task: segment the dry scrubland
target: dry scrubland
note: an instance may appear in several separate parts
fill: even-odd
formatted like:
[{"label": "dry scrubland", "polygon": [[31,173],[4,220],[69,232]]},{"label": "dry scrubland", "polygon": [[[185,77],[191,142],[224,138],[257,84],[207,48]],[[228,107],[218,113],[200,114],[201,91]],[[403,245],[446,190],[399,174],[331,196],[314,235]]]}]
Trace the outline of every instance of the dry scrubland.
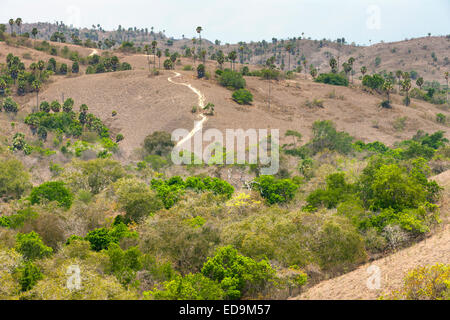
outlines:
[{"label": "dry scrubland", "polygon": [[[392,109],[379,108],[379,104],[385,96],[363,89],[356,73],[354,83],[347,87],[334,86],[313,82],[309,75],[297,74],[290,80],[271,81],[271,106],[267,104],[268,82],[257,77],[245,77],[247,87],[253,94],[253,104],[240,106],[231,97],[231,91],[219,85],[216,79],[198,79],[196,71],[183,71],[183,66],[193,63],[192,59],[181,58],[174,69],[183,75],[173,81],[190,83],[204,94],[206,101],[215,104],[215,115],[209,116],[204,128],[231,129],[269,128],[280,129],[281,144],[292,143],[292,137],[284,137],[287,130],[296,130],[302,134],[302,144],[313,138],[312,128],[315,120],[332,120],[338,131],[346,131],[353,137],[366,143],[379,141],[389,146],[412,137],[419,129],[427,132],[446,131],[443,137],[450,138],[449,125],[436,122],[436,114],[441,113],[450,118],[448,106],[431,104],[414,98],[408,108],[402,104],[403,97],[397,93],[391,95]],[[352,158],[325,152],[314,155],[314,175],[310,177],[290,204],[272,207],[260,204],[265,201],[255,192],[251,193],[255,206],[235,211],[207,194],[198,197],[190,194],[174,208],[160,211],[140,225],[132,224],[129,230],[142,232],[143,238],[138,246],[146,253],[163,255],[162,261],[172,263],[177,271],[199,270],[199,259],[211,256],[213,247],[237,242],[226,237],[225,231],[239,228],[240,232],[265,238],[258,226],[246,228],[259,219],[266,221],[268,230],[274,221],[280,225],[279,241],[285,245],[283,230],[290,230],[286,225],[302,222],[312,228],[314,217],[298,213],[305,204],[308,193],[325,185],[325,177],[336,171],[344,171],[349,182],[355,182],[369,161],[360,154]],[[52,76],[39,93],[39,101],[61,100],[61,96],[74,98],[76,110],[82,103],[109,128],[112,135],[123,134],[125,139],[119,142],[119,151],[112,156],[129,170],[142,160],[142,145],[146,137],[157,130],[169,132],[178,128],[191,129],[198,116],[190,112],[197,103],[197,96],[187,87],[175,85],[167,80],[174,74],[171,70],[160,70],[159,75],[149,75],[146,55],[117,53],[120,60],[131,64],[134,70],[85,75],[85,66],[81,66],[81,74],[76,76]],[[434,178],[444,189],[439,203],[443,222],[415,239],[425,239],[415,244],[412,240],[395,250],[364,254],[355,253],[355,261],[339,268],[321,269],[315,263],[302,267],[310,279],[307,286],[297,298],[302,299],[375,299],[382,293],[400,288],[405,272],[421,264],[449,263],[450,241],[448,223],[450,185],[448,154],[446,159],[435,160],[432,167],[443,172]],[[356,57],[356,65],[367,65],[370,73],[375,70],[416,70],[427,80],[437,80],[442,83],[443,68],[430,65],[430,49],[442,58],[449,52],[449,40],[443,37],[432,37],[365,47],[345,47],[341,53],[342,62],[349,55]],[[119,207],[120,200],[109,201],[110,192],[119,194],[115,185],[103,193],[97,194],[91,209],[80,204],[67,215],[58,209],[58,218],[66,228],[61,234],[76,230],[83,236],[94,228],[111,227],[112,218],[127,210]],[[99,281],[94,274],[107,257],[101,253],[86,253],[90,262],[89,277],[108,286],[115,298],[138,298],[145,291],[151,290],[156,280],[140,277],[141,286],[138,290],[129,283],[126,292],[112,275],[123,281],[117,274],[106,270]],[[16,116],[0,112],[0,134],[3,146],[9,145],[15,132],[23,132],[28,137],[32,137],[32,131],[22,122],[36,104],[36,97],[31,93],[14,99],[21,105]],[[241,179],[254,179],[254,173],[240,168],[194,168],[173,167],[160,169],[168,176],[206,173],[229,181],[235,188],[235,196],[245,189]],[[48,157],[16,155],[31,173],[32,184],[36,186],[55,177],[48,164],[55,162],[73,169],[71,159],[59,153]],[[31,48],[10,46],[0,42],[0,59],[3,64],[8,52],[19,56],[28,67],[31,62],[41,59],[47,61],[51,56]],[[204,215],[210,224],[200,224],[201,234],[191,233],[178,235],[176,230],[171,228],[172,218],[189,219]],[[309,62],[321,66],[321,72],[328,69],[323,58],[325,50],[336,54],[337,48],[313,49],[312,41],[302,40]],[[370,291],[365,287],[366,267],[373,263],[382,269],[382,291]],[[284,289],[275,292],[262,291],[245,298],[266,297],[284,298],[298,294],[298,290]],[[283,156],[283,168],[292,176],[298,176],[298,157]],[[248,237],[240,245],[248,252],[255,252],[255,260],[264,256],[257,250],[259,239]],[[151,170],[139,172],[132,168],[133,174],[146,183],[159,175]],[[58,259],[74,258],[72,250],[85,250],[70,247],[58,252]],[[2,231],[0,238],[11,248],[14,231]],[[44,269],[62,272],[55,261],[46,260],[41,265]],[[41,281],[33,292],[42,298],[49,298],[48,292],[44,293],[45,283]],[[335,219],[336,208],[322,209],[323,219]],[[70,49],[86,56],[92,53],[92,49],[70,45]],[[185,250],[183,240],[198,237],[202,239]],[[215,62],[207,61],[206,69],[212,76],[217,66]],[[0,210],[11,213],[16,205],[3,203]],[[86,211],[87,217],[81,215],[75,219],[71,215],[75,210]],[[172,241],[172,235],[176,252],[160,243]],[[371,65],[377,56],[382,57],[381,65],[377,67]],[[71,64],[71,60],[55,57],[58,62]],[[322,100],[322,106],[313,106],[309,101]],[[60,249],[65,240],[60,238],[54,250]],[[297,261],[286,253],[283,257],[287,261]],[[283,265],[282,272],[295,272],[287,266]],[[258,70],[258,66],[250,65],[250,70]],[[221,240],[208,234],[220,234]],[[51,148],[51,138],[44,145]],[[282,216],[283,221],[277,221],[276,215]],[[158,242],[158,248],[153,247],[152,241]],[[98,258],[98,266],[91,263]],[[184,254],[188,263],[183,265]],[[124,181],[131,185],[137,181]],[[131,241],[126,247],[137,244]]]}]

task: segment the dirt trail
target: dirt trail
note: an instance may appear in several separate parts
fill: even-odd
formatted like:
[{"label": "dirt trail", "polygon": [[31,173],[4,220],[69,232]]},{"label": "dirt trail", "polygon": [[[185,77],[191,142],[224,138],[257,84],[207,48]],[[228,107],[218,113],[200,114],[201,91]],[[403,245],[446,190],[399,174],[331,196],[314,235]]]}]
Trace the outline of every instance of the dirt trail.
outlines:
[{"label": "dirt trail", "polygon": [[[440,263],[450,263],[450,226],[448,223],[448,204],[450,188],[450,170],[448,170],[432,178],[444,187],[443,198],[441,202],[441,212],[443,223],[443,230],[439,230],[436,234],[408,248],[402,250],[383,258],[361,266],[355,270],[335,278],[323,281],[293,299],[312,300],[340,300],[377,299],[380,295],[400,288],[402,284],[402,280],[407,271],[418,266]],[[367,280],[374,273],[368,272],[368,268],[373,265],[379,267],[381,272],[381,288],[378,290],[370,290],[367,286]]]},{"label": "dirt trail", "polygon": [[97,49],[93,49],[91,53],[90,52],[89,56],[92,56],[99,53]]},{"label": "dirt trail", "polygon": [[[173,79],[181,76],[181,74],[177,72],[173,71],[175,75],[174,77],[169,77],[168,80],[170,82],[179,85],[183,85],[191,89],[198,97],[198,105],[202,110],[205,106],[205,102],[206,98],[205,97],[198,89],[194,88],[191,84],[187,83],[184,83],[174,82]],[[207,117],[203,114],[200,114],[201,120],[195,122],[195,126],[194,127],[189,134],[177,143],[176,147],[178,147],[182,145],[186,142],[190,140],[195,134],[197,132],[202,129],[203,123],[207,121]]]}]

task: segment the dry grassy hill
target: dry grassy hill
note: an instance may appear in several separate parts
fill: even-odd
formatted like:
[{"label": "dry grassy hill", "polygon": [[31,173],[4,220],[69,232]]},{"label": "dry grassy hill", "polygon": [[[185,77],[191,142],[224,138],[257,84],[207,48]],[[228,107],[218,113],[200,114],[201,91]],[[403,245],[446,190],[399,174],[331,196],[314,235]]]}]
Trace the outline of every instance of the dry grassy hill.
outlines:
[{"label": "dry grassy hill", "polygon": [[[309,139],[312,124],[315,120],[326,119],[334,121],[338,129],[346,131],[358,139],[368,142],[378,140],[390,145],[399,140],[409,138],[419,129],[431,132],[448,129],[445,125],[436,123],[435,118],[437,113],[443,113],[449,116],[449,112],[438,106],[414,99],[410,108],[402,105],[400,96],[393,95],[393,110],[382,109],[377,106],[384,97],[366,92],[357,87],[348,88],[315,83],[303,75],[298,75],[292,80],[285,80],[272,83],[271,105],[269,110],[268,103],[268,82],[255,77],[246,77],[248,89],[254,94],[254,103],[250,106],[240,106],[231,99],[231,91],[219,85],[216,80],[197,80],[195,71],[182,71],[182,65],[194,63],[191,59],[181,58],[181,65],[176,65],[176,70],[183,75],[176,80],[190,83],[204,94],[207,102],[214,102],[216,113],[206,121],[206,128],[216,128],[220,129],[279,128],[282,136],[287,129],[299,130],[305,137],[304,141]],[[196,96],[187,87],[174,85],[167,80],[173,73],[164,69],[159,76],[148,76],[147,56],[141,54],[129,55],[118,53],[119,59],[131,63],[134,70],[121,72],[76,76],[52,76],[52,82],[40,93],[40,100],[52,100],[70,96],[79,104],[86,103],[92,112],[106,121],[114,131],[124,133],[125,139],[121,144],[125,154],[130,155],[134,149],[139,147],[145,136],[156,130],[172,131],[177,128],[192,128],[195,117],[191,112],[192,106],[196,105]],[[4,60],[9,51],[22,57],[27,53],[33,58],[27,62],[39,59],[46,61],[52,56],[30,48],[8,46],[2,43],[0,47],[0,55]],[[28,112],[36,103],[32,94],[20,99],[24,106],[23,112]],[[87,55],[94,50],[72,46],[71,50],[79,49],[80,54]],[[217,63],[208,60],[207,69],[213,75]],[[323,107],[307,105],[315,99],[323,100]],[[113,119],[110,114],[114,109],[119,115]],[[55,57],[59,62],[71,63],[66,59]],[[404,125],[399,125],[403,117]],[[424,39],[429,41],[438,39]]]}]

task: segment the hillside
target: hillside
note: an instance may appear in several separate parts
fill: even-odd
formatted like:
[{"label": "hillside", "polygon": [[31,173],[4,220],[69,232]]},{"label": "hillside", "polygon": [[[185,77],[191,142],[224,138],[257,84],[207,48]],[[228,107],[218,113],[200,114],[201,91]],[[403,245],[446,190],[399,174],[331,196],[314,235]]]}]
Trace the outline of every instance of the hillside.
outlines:
[{"label": "hillside", "polygon": [[[445,188],[443,200],[441,204],[441,208],[443,215],[443,225],[430,237],[408,248],[400,250],[388,256],[371,262],[361,266],[355,270],[341,276],[324,281],[308,289],[294,299],[321,300],[364,300],[377,299],[380,295],[389,293],[394,290],[400,290],[406,272],[418,266],[432,265],[438,263],[450,264],[450,226],[448,222],[450,210],[449,204],[450,196],[450,170],[438,175],[433,178],[435,180]],[[366,282],[370,274],[367,273],[367,269],[372,265],[379,266],[381,273],[381,288],[378,290],[372,290],[368,289]]]},{"label": "hillside", "polygon": [[[395,87],[390,96],[390,108],[379,106],[387,95],[361,84],[356,73],[347,87],[318,83],[307,73],[287,73],[272,66],[279,75],[273,80],[265,80],[259,75],[241,75],[242,64],[236,63],[236,72],[218,70],[217,61],[206,59],[204,77],[199,78],[197,68],[199,62],[187,57],[173,55],[173,69],[168,56],[161,56],[161,66],[166,60],[169,67],[159,68],[160,58],[139,51],[109,50],[39,40],[7,38],[6,42],[0,42],[0,78],[5,84],[1,99],[0,132],[0,299],[283,299],[302,292],[296,299],[375,299],[382,292],[398,288],[405,271],[422,264],[449,263],[450,233],[448,224],[450,193],[449,106],[412,98],[409,106],[403,105],[404,94]],[[202,129],[280,129],[280,149],[270,151],[271,155],[279,155],[280,169],[272,175],[261,174],[263,164],[201,165],[174,165],[170,154],[174,145],[170,139],[172,130],[183,128],[195,133],[194,120],[204,120]],[[357,68],[366,63],[370,74],[377,71],[415,68],[427,80],[443,81],[444,63],[441,59],[448,51],[449,38],[430,37],[396,43],[361,47],[308,40],[297,40],[299,55],[328,72],[327,59],[339,53],[341,61],[354,55]],[[240,105],[233,98],[233,87],[221,85],[219,75],[225,71],[253,95],[251,103]],[[379,265],[383,274],[382,290],[376,292],[365,289],[366,269],[371,264]],[[76,292],[60,284],[66,282],[67,268],[79,265],[83,272],[83,290]],[[250,71],[260,71],[263,54],[248,57]],[[219,278],[217,270],[229,261],[232,277]],[[438,61],[430,65],[429,57],[421,59],[428,51],[437,53]],[[180,44],[190,40],[180,40],[168,47],[181,50]],[[378,55],[382,58],[379,67],[370,65]],[[79,72],[71,72],[75,61],[79,64]],[[20,84],[26,84],[27,93],[19,91]],[[39,248],[29,253],[29,242]],[[235,45],[216,47],[232,51]],[[35,89],[33,85],[42,79],[42,87]],[[200,108],[213,103],[213,111]],[[441,194],[433,180],[444,188]],[[17,57],[7,61],[9,52]],[[15,100],[18,110],[11,110]],[[275,44],[269,50],[282,48]],[[30,281],[27,272],[35,274]]]}]

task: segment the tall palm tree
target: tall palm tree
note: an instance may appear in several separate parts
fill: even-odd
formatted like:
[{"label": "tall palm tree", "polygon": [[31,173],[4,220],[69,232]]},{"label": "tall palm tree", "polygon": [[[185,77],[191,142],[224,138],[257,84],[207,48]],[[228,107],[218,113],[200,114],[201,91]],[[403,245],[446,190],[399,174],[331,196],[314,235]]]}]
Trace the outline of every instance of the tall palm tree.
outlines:
[{"label": "tall palm tree", "polygon": [[33,89],[36,93],[36,109],[39,110],[39,97],[38,99],[39,92],[42,86],[42,84],[40,80],[34,80],[32,84],[32,87]]},{"label": "tall palm tree", "polygon": [[192,38],[193,48],[193,57],[194,67],[196,64],[196,52],[195,50],[196,38]]},{"label": "tall palm tree", "polygon": [[160,65],[162,53],[163,52],[159,49],[158,49],[156,54],[159,60],[159,68],[160,70]]},{"label": "tall palm tree", "polygon": [[198,26],[196,29],[196,31],[199,35],[199,43],[200,49],[200,51],[202,46],[200,45],[202,44],[201,37],[201,33],[203,30],[201,26]]},{"label": "tall palm tree", "polygon": [[10,30],[12,36],[13,30],[13,26],[15,22],[14,19],[9,19]]},{"label": "tall palm tree", "polygon": [[394,88],[394,87],[391,81],[385,81],[382,88],[383,90],[384,91],[385,91],[387,95],[387,100],[389,104],[390,102],[390,92],[392,92]]},{"label": "tall palm tree", "polygon": [[350,73],[351,71],[352,82],[353,84],[353,65],[355,61],[355,58],[351,57],[348,60],[348,64],[349,64],[351,68]]},{"label": "tall palm tree", "polygon": [[37,28],[33,28],[31,34],[32,32],[33,38],[34,36],[35,40],[38,33],[39,32]]},{"label": "tall palm tree", "polygon": [[402,81],[400,81],[403,75],[403,72],[401,70],[397,70],[396,73],[396,75],[398,83],[399,90],[400,92],[401,82]]},{"label": "tall palm tree", "polygon": [[292,44],[290,43],[288,43],[285,48],[287,53],[288,53],[288,71],[290,71],[290,60],[291,56]]},{"label": "tall palm tree", "polygon": [[149,68],[149,73],[150,71],[150,59],[149,61],[150,57],[149,59],[150,50],[150,46],[146,44],[144,47],[144,52],[145,52],[147,56],[147,60]]},{"label": "tall palm tree", "polygon": [[22,20],[19,16],[19,18],[17,18],[15,22],[19,29],[19,35],[21,34],[21,30]]},{"label": "tall palm tree", "polygon": [[234,64],[237,57],[236,51],[233,51],[229,53],[228,58],[230,59],[231,63],[232,70],[234,70]]},{"label": "tall palm tree", "polygon": [[241,64],[245,63],[244,62],[244,58],[243,54],[244,52],[244,48],[245,47],[241,46],[240,45],[239,50],[241,54]]},{"label": "tall palm tree", "polygon": [[153,40],[151,44],[154,57],[154,67],[156,64],[156,57],[155,53],[156,53],[155,51],[157,47],[157,43],[158,44],[156,40]]}]

